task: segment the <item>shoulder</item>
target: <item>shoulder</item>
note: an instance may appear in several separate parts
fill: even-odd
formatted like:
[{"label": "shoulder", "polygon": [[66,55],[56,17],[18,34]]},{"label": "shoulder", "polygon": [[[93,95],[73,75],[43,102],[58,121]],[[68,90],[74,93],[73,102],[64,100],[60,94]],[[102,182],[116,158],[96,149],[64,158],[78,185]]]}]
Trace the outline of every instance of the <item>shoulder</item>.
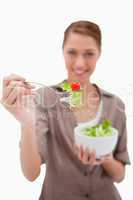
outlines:
[{"label": "shoulder", "polygon": [[105,116],[103,117],[110,119],[112,122],[114,126],[115,127],[120,130],[121,133],[121,128],[122,128],[126,121],[126,120],[125,103],[123,101],[119,96],[113,93],[112,93],[100,88],[101,98],[103,102],[103,105],[104,111],[103,111]]},{"label": "shoulder", "polygon": [[125,104],[123,100],[117,95],[108,91],[105,90],[99,87],[98,86],[100,93],[101,97],[103,97],[103,101],[104,99],[105,103],[110,104],[110,107],[112,105],[113,106],[120,111],[124,111],[125,109]]}]

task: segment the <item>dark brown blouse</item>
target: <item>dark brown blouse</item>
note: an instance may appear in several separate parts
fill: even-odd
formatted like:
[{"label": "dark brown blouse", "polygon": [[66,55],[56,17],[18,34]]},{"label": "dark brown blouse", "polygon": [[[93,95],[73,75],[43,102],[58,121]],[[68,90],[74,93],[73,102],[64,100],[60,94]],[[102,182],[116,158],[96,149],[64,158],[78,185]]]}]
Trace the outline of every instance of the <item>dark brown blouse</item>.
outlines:
[{"label": "dark brown blouse", "polygon": [[[74,138],[74,129],[77,125],[77,122],[73,113],[70,109],[68,104],[64,102],[59,101],[60,97],[64,96],[65,94],[58,90],[58,85],[54,85],[56,86],[52,86],[57,95],[53,93],[48,89],[42,89],[38,91],[39,96],[39,100],[37,104],[36,115],[36,133],[38,146],[38,150],[41,156],[42,160],[42,164],[45,163],[46,165],[46,172],[42,189],[41,194],[39,200],[107,200],[120,200],[121,198],[118,191],[115,186],[112,179],[108,175],[103,169],[102,165],[92,167],[88,165],[83,164],[75,155],[73,150]],[[124,104],[119,97],[108,92],[96,86],[100,94],[101,98],[103,102],[103,110],[102,115],[99,122],[100,124],[105,118],[112,121],[112,125],[119,131],[119,137],[117,145],[113,153],[115,158],[124,164],[130,164],[127,148],[127,139],[126,118],[124,108]],[[46,105],[53,105],[47,107]]]}]

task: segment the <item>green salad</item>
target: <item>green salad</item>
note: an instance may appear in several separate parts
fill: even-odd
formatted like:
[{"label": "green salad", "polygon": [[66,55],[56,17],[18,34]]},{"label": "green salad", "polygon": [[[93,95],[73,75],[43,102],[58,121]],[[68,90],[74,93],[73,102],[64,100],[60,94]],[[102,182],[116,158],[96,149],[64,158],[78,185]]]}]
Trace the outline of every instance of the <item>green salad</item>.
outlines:
[{"label": "green salad", "polygon": [[113,135],[113,128],[110,121],[106,119],[107,120],[104,120],[102,124],[100,124],[90,127],[86,127],[81,130],[81,134],[88,136],[98,137],[103,136],[101,137],[105,136],[109,136]]},{"label": "green salad", "polygon": [[65,81],[59,86],[64,90],[62,91],[71,92],[72,90],[71,85],[67,82]]},{"label": "green salad", "polygon": [[68,92],[69,94],[69,103],[71,107],[78,107],[82,105],[83,103],[83,91],[79,82],[75,82],[71,83],[71,84],[65,81],[60,85],[62,89],[62,90]]}]

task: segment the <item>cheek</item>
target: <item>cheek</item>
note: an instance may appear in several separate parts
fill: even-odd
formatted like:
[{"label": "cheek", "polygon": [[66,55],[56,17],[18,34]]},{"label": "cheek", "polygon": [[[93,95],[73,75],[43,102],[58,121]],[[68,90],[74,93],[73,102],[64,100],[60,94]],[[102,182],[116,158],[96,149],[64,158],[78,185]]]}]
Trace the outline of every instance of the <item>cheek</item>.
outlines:
[{"label": "cheek", "polygon": [[69,70],[71,70],[74,64],[74,61],[71,59],[69,59],[65,58],[66,69],[67,68]]},{"label": "cheek", "polygon": [[96,60],[92,60],[88,62],[88,68],[91,69],[89,70],[93,72],[96,66]]},{"label": "cheek", "polygon": [[94,66],[95,67],[97,60],[98,59],[90,59],[88,62],[88,63],[90,66]]}]

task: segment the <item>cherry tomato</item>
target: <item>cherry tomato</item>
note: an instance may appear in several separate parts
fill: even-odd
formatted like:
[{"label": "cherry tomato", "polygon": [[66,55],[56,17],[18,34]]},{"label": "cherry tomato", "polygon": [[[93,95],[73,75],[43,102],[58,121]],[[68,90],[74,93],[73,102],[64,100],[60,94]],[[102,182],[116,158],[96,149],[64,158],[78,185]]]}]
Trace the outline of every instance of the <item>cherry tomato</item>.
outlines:
[{"label": "cherry tomato", "polygon": [[78,82],[73,82],[71,85],[72,91],[75,91],[80,90],[80,83]]}]

